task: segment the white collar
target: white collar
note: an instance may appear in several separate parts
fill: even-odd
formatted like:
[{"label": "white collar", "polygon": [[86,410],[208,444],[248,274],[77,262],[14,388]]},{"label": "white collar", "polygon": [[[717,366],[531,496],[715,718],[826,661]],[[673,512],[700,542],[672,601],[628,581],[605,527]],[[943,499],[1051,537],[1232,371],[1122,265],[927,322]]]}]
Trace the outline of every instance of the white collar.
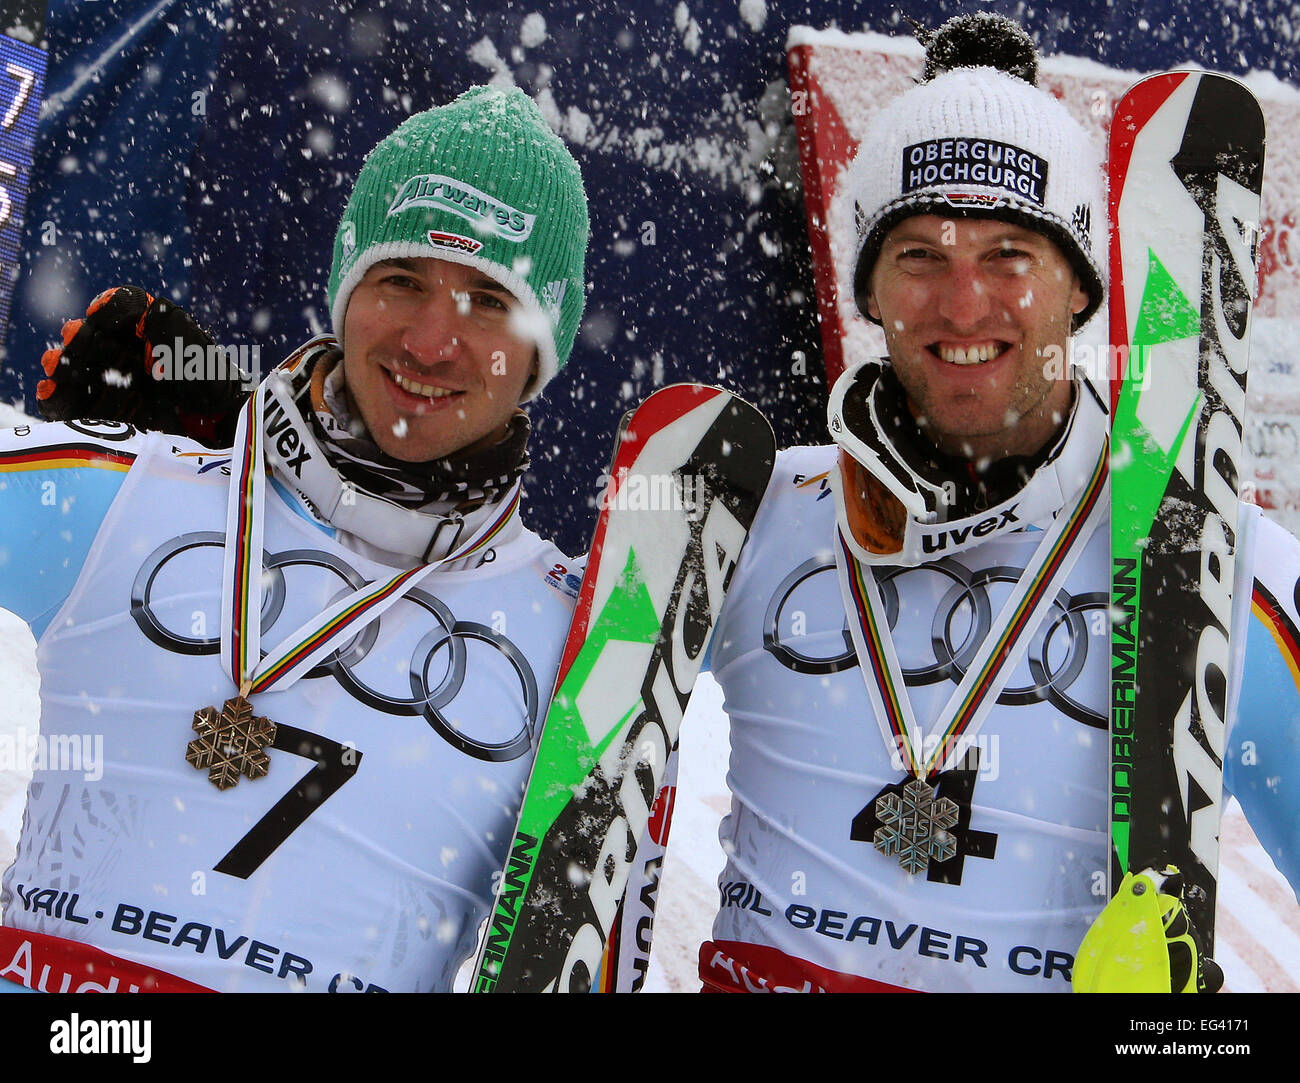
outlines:
[{"label": "white collar", "polygon": [[[427,563],[446,556],[511,503],[515,504],[510,516],[497,535],[497,546],[519,537],[523,529],[518,509],[521,482],[517,482],[499,499],[464,513],[449,508],[410,509],[364,490],[342,476],[327,459],[292,397],[291,370],[281,366],[267,376],[268,403],[265,424],[267,461],[280,482],[312,518],[359,542],[350,547],[387,564]],[[477,563],[482,555],[467,558]]]},{"label": "white collar", "polygon": [[865,549],[855,542],[846,512],[841,469],[832,470],[831,479],[839,526],[857,558],[867,564],[916,566],[1033,524],[1049,522],[1080,495],[1092,474],[1109,426],[1107,408],[1083,377],[1077,377],[1071,410],[1046,457],[1016,494],[996,505],[953,519],[942,484],[922,475],[891,442],[880,412],[884,407],[878,396],[884,365],[874,359],[843,372],[831,391],[827,420],[834,440],[900,501],[907,512],[902,551],[883,556]]}]

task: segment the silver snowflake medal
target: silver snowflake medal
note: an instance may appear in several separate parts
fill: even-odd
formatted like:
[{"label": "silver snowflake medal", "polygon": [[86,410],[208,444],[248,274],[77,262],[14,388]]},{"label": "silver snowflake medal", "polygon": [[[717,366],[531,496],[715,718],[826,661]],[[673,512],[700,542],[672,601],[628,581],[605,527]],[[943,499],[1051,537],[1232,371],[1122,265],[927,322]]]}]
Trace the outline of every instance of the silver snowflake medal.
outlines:
[{"label": "silver snowflake medal", "polygon": [[197,769],[207,769],[210,783],[222,790],[236,786],[241,775],[253,780],[268,774],[270,762],[265,750],[275,742],[276,725],[267,718],[254,716],[252,704],[241,694],[226,700],[219,713],[215,707],[205,707],[195,713],[192,728],[200,735],[187,745],[186,761]]},{"label": "silver snowflake medal", "polygon": [[903,785],[901,793],[894,787],[890,787],[875,800],[874,813],[880,825],[873,834],[874,847],[887,857],[896,857],[902,868],[912,875],[926,871],[931,861],[942,862],[956,855],[958,847],[956,835],[949,830],[956,824],[959,816],[959,805],[950,799],[938,797],[936,789],[920,779],[914,778]]}]

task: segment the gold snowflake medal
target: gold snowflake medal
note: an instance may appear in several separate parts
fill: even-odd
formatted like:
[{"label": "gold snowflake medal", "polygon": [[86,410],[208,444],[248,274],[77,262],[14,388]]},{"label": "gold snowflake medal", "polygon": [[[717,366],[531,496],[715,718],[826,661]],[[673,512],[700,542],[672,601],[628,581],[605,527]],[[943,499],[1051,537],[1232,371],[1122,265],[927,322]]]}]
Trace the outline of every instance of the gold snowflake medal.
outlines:
[{"label": "gold snowflake medal", "polygon": [[252,703],[240,694],[227,700],[219,711],[214,707],[205,707],[195,713],[191,727],[200,735],[187,745],[186,761],[198,770],[206,769],[211,783],[221,790],[236,786],[241,775],[253,780],[266,776],[271,762],[265,751],[275,742],[276,724],[265,717],[254,716]]}]

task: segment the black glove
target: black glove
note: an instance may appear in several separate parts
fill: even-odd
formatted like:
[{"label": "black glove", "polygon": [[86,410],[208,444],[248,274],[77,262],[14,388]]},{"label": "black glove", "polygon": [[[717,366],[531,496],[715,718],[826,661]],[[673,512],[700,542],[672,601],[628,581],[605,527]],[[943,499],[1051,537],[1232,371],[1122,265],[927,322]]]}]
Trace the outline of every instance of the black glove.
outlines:
[{"label": "black glove", "polygon": [[46,351],[41,360],[46,378],[36,388],[38,410],[46,420],[59,421],[81,418],[130,422],[138,427],[193,438],[211,447],[226,447],[232,442],[240,407],[249,393],[245,374],[216,347],[211,337],[182,309],[133,285],[107,289],[90,304],[84,319],[72,320],[62,326],[62,346]]}]

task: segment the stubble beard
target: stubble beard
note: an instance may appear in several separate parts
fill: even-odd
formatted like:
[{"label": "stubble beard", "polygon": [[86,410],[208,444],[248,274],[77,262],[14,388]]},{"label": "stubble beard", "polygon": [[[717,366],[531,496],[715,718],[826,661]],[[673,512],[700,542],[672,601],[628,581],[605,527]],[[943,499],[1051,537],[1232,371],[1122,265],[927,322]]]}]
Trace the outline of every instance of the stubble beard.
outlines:
[{"label": "stubble beard", "polygon": [[[1035,347],[1037,357],[1029,360],[1022,357],[1017,367],[1015,381],[1007,397],[1008,405],[999,416],[988,416],[986,411],[974,409],[981,401],[979,394],[943,403],[937,419],[930,389],[919,364],[912,370],[918,377],[903,383],[912,415],[921,431],[945,454],[977,461],[995,461],[1015,455],[1030,455],[1042,448],[1060,428],[1071,404],[1073,393],[1072,379],[1052,380],[1046,374],[1046,353],[1054,342],[1063,350],[1068,346],[1071,315],[1068,308],[1064,318],[1049,325],[1045,343]],[[962,402],[970,402],[970,410]]]}]

